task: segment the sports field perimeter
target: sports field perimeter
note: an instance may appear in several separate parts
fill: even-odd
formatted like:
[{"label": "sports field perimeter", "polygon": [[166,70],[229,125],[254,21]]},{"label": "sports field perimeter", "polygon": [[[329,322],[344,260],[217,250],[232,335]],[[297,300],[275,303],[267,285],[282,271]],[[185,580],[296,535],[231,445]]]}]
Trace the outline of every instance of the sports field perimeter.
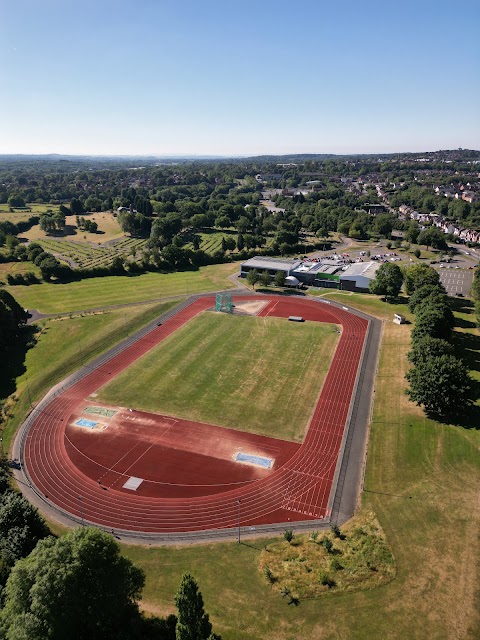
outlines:
[{"label": "sports field perimeter", "polygon": [[187,419],[239,429],[263,435],[301,442],[332,359],[339,338],[338,327],[332,324],[314,322],[290,323],[283,318],[237,316],[212,313],[207,311],[194,318],[138,360],[99,391],[96,399],[108,404],[144,409]]}]

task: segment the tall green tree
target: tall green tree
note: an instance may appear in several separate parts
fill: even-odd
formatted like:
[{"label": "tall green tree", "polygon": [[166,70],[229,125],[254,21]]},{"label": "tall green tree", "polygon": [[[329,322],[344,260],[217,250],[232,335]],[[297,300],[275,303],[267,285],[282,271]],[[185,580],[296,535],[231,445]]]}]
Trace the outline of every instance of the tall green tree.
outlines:
[{"label": "tall green tree", "polygon": [[440,285],[440,277],[438,272],[428,265],[418,264],[417,264],[404,268],[404,284],[407,295],[411,296],[416,289],[428,284],[436,285]]},{"label": "tall green tree", "polygon": [[269,272],[266,270],[262,272],[260,279],[261,284],[265,287],[269,287],[271,283],[271,278]]},{"label": "tall green tree", "polygon": [[0,619],[4,636],[8,640],[125,640],[131,637],[131,629],[139,617],[137,602],[144,584],[144,573],[127,559],[121,556],[117,545],[111,536],[92,528],[79,528],[58,539],[50,537],[40,541],[30,555],[16,563],[8,579],[4,594],[4,607],[0,615]]},{"label": "tall green tree", "polygon": [[445,234],[441,230],[436,227],[429,227],[421,231],[419,235],[417,240],[418,244],[425,245],[428,249],[430,245],[432,248],[437,249],[447,250],[448,246],[445,239]]},{"label": "tall green tree", "polygon": [[417,306],[416,311],[415,327],[412,332],[412,340],[416,340],[424,336],[428,335],[432,337],[448,340],[450,339],[452,330],[454,325],[454,319],[453,314],[449,306],[442,304],[437,301],[427,299],[425,302]]},{"label": "tall green tree", "polygon": [[255,290],[255,285],[259,282],[260,278],[260,277],[257,270],[256,269],[252,269],[247,273],[247,277],[246,277],[248,284],[250,284]]},{"label": "tall green tree", "polygon": [[445,340],[427,335],[423,335],[412,341],[412,349],[408,354],[408,359],[412,364],[416,365],[433,357],[444,355],[454,355],[454,350],[452,345]]},{"label": "tall green tree", "polygon": [[277,271],[275,274],[275,280],[274,278],[275,286],[279,287],[283,287],[285,284],[285,272],[281,271]]},{"label": "tall green tree", "polygon": [[403,273],[400,267],[393,263],[383,263],[376,273],[375,278],[370,282],[369,289],[374,294],[384,296],[386,300],[397,297],[401,289],[404,278]]},{"label": "tall green tree", "polygon": [[447,298],[445,288],[440,284],[427,284],[420,287],[416,288],[410,297],[408,304],[408,308],[412,313],[416,312],[417,307],[421,305],[427,299],[433,302],[436,301],[447,305]]},{"label": "tall green tree", "polygon": [[209,620],[209,616],[205,613],[203,599],[196,582],[190,574],[185,574],[182,579],[179,590],[175,597],[175,601],[178,611],[178,616],[176,628],[176,640],[221,640],[219,636],[212,634],[212,626]]},{"label": "tall green tree", "polygon": [[423,405],[427,413],[433,416],[444,417],[461,414],[471,403],[471,381],[465,364],[454,356],[445,354],[421,360],[411,369],[407,372],[406,377],[410,385],[406,392],[410,399],[418,405]]}]

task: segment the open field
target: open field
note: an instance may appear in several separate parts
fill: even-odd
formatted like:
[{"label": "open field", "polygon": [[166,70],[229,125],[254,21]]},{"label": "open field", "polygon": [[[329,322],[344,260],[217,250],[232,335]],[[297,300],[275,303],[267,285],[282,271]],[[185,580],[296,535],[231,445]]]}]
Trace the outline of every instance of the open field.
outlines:
[{"label": "open field", "polygon": [[302,324],[289,323],[283,319],[235,316],[205,312],[190,321],[128,368],[99,392],[98,399],[108,404],[140,408],[177,417],[229,427],[264,435],[301,442],[333,355],[339,336],[335,325],[309,322]]},{"label": "open field", "polygon": [[29,393],[34,403],[46,393],[49,388],[93,358],[105,351],[124,337],[136,330],[173,306],[177,301],[169,301],[159,304],[133,306],[122,309],[82,316],[65,317],[57,320],[44,320],[39,323],[41,329],[36,346],[27,352],[25,358],[26,373],[20,372],[16,380],[15,403],[10,403],[10,416],[6,423],[3,433],[3,450],[8,451],[16,429],[29,409]]},{"label": "open field", "polygon": [[6,282],[6,278],[8,274],[16,275],[21,274],[28,272],[33,272],[40,280],[41,276],[41,273],[39,268],[31,262],[25,261],[27,262],[14,262],[0,263],[0,281]]},{"label": "open field", "polygon": [[40,215],[48,210],[55,212],[59,211],[59,206],[46,203],[44,204],[32,203],[34,204],[29,204],[24,208],[14,208],[12,212],[8,204],[4,204],[0,205],[0,221],[9,221],[15,223],[26,220],[35,215]]},{"label": "open field", "polygon": [[[426,418],[403,394],[410,327],[386,324],[376,389],[363,505],[376,513],[396,560],[398,571],[396,579],[380,588],[337,596],[332,591],[318,600],[302,600],[298,607],[292,606],[269,586],[258,568],[260,553],[271,540],[256,540],[240,545],[233,543],[181,547],[152,548],[123,545],[123,553],[145,569],[147,578],[142,605],[147,612],[163,615],[174,611],[173,598],[183,573],[189,571],[197,578],[216,631],[226,640],[295,640],[299,638],[372,640],[437,639],[475,640],[480,634],[478,595],[478,536],[480,520],[477,504],[480,485],[480,431],[439,424]],[[476,357],[474,375],[478,377],[480,342],[478,331],[470,327],[463,329],[473,336]],[[362,306],[369,307],[371,298],[363,295]]]},{"label": "open field", "polygon": [[78,242],[101,244],[107,241],[124,237],[124,234],[112,213],[101,212],[86,214],[83,217],[98,224],[98,229],[97,233],[90,233],[77,228],[75,215],[66,216],[66,222],[65,235],[54,236],[48,235],[36,225],[26,232],[18,236],[30,241],[47,238],[64,238]]},{"label": "open field", "polygon": [[413,322],[413,315],[408,310],[406,298],[400,298],[400,302],[396,303],[386,303],[382,297],[371,294],[362,294],[350,292],[343,292],[336,290],[326,290],[324,289],[317,292],[313,290],[309,290],[308,295],[314,294],[326,299],[335,301],[343,305],[352,307],[381,319],[391,321],[395,312],[405,316],[408,321]]},{"label": "open field", "polygon": [[164,274],[160,273],[149,273],[133,276],[113,276],[93,278],[61,284],[48,283],[28,286],[12,286],[6,288],[25,308],[38,310],[44,313],[57,313],[151,300],[157,300],[164,297],[191,294],[206,291],[212,291],[231,288],[235,285],[227,278],[238,270],[238,265],[228,263],[203,267],[196,271],[176,272]]}]

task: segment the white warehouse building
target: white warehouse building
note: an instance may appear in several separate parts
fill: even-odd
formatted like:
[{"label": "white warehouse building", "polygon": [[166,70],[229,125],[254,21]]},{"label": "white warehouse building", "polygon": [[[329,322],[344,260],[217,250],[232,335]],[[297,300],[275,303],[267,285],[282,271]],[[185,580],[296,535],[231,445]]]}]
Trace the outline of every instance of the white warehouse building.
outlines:
[{"label": "white warehouse building", "polygon": [[[346,269],[339,273],[341,283],[352,282],[356,289],[362,289],[367,290],[369,286],[370,281],[375,278],[376,272],[380,267],[381,263],[373,261],[361,262],[348,265]],[[351,284],[348,288],[352,288]]]}]

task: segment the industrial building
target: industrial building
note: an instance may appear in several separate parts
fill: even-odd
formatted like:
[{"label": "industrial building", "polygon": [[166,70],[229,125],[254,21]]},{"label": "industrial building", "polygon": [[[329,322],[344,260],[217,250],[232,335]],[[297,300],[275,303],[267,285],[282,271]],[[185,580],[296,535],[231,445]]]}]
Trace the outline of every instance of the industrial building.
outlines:
[{"label": "industrial building", "polygon": [[267,271],[273,279],[277,271],[282,271],[287,279],[286,284],[290,283],[294,284],[299,283],[311,286],[344,289],[354,291],[364,291],[368,290],[369,283],[374,277],[381,264],[373,261],[348,264],[338,256],[321,259],[284,259],[256,256],[241,264],[240,277],[246,277],[248,272],[255,269],[260,274]]}]

